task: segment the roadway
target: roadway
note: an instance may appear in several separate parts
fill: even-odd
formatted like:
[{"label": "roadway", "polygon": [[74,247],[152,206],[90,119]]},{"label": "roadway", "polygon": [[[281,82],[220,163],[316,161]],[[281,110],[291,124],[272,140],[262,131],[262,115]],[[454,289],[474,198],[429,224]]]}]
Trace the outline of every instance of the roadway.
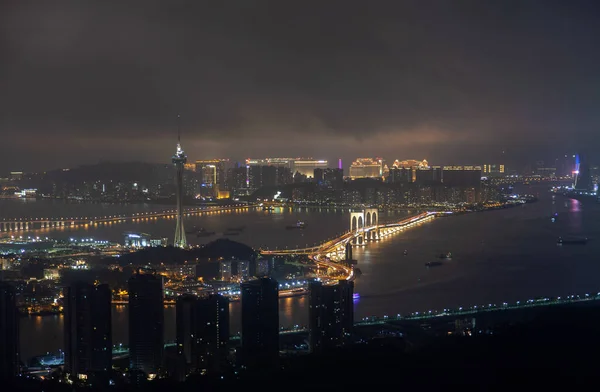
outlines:
[{"label": "roadway", "polygon": [[[142,221],[163,218],[175,218],[177,211],[175,209],[150,212],[143,212],[131,214],[118,214],[114,215],[55,217],[31,217],[9,218],[0,218],[0,231],[9,232],[27,231],[53,229],[59,229],[64,227],[81,226],[85,226],[117,223],[127,221]],[[185,208],[183,212],[183,216],[191,216],[195,215],[217,213],[236,210],[246,210],[257,207],[241,204],[233,204],[233,205]]]},{"label": "roadway", "polygon": [[409,228],[434,218],[440,212],[425,212],[404,219],[396,222],[374,225],[347,232],[336,238],[325,242],[319,246],[307,248],[286,250],[261,250],[262,255],[298,255],[305,254],[319,266],[333,271],[330,277],[349,280],[354,279],[354,270],[352,266],[342,264],[333,260],[338,255],[343,254],[347,243],[357,238],[361,237],[373,230],[377,230],[380,236],[384,236],[390,234]]}]

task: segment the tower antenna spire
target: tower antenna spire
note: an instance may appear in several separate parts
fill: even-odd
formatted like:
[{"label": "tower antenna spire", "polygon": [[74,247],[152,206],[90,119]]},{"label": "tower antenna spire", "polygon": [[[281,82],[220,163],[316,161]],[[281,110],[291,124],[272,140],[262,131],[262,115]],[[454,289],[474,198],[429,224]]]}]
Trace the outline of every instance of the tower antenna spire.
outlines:
[{"label": "tower antenna spire", "polygon": [[180,125],[180,113],[178,113],[177,118],[177,123],[178,139],[178,143],[180,143],[181,128]]}]

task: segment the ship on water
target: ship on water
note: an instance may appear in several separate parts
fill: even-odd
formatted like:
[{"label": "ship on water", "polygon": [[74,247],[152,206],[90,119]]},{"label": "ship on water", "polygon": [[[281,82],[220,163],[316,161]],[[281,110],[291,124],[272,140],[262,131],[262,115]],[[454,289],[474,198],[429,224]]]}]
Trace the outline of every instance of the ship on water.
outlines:
[{"label": "ship on water", "polygon": [[286,226],[286,229],[303,229],[307,226],[306,225],[303,221],[297,221],[296,224],[292,225],[290,225]]}]

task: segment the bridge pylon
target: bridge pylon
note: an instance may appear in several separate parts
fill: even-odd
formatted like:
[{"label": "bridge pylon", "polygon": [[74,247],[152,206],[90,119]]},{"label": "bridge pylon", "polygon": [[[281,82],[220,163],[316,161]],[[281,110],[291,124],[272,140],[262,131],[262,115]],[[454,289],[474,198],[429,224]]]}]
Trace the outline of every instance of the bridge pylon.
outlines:
[{"label": "bridge pylon", "polygon": [[367,208],[363,210],[365,218],[365,227],[369,228],[373,226],[376,227],[370,230],[365,233],[366,240],[371,241],[379,240],[379,229],[378,222],[379,214],[377,208]]},{"label": "bridge pylon", "polygon": [[352,211],[350,215],[350,230],[355,234],[351,240],[351,244],[361,246],[364,244],[364,235],[363,231],[364,227],[364,210],[360,211]]},{"label": "bridge pylon", "polygon": [[362,246],[367,241],[372,241],[379,240],[380,236],[379,229],[379,213],[377,208],[365,208],[359,211],[351,211],[350,218],[350,229],[355,235],[350,242],[354,245]]}]

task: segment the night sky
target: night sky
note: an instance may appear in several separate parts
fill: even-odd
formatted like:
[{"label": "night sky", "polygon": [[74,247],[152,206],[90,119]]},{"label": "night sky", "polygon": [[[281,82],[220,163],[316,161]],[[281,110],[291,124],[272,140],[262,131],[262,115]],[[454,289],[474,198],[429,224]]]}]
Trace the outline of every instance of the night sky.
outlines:
[{"label": "night sky", "polygon": [[600,1],[480,1],[332,1],[153,1],[49,1],[3,0],[0,5],[0,174],[12,170],[42,170],[108,160],[169,162],[176,145],[177,112],[181,112],[182,144],[190,159],[218,157],[309,156],[334,160],[341,156],[348,163],[357,156],[382,156],[387,159],[426,159],[435,164],[456,164],[534,161],[577,151],[593,155],[600,147]]}]

